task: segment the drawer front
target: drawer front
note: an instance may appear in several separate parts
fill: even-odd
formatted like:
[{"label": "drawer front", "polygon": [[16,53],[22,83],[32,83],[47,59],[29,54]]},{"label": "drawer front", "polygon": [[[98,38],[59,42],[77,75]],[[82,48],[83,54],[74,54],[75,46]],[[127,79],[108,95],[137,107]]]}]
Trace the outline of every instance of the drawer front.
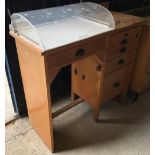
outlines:
[{"label": "drawer front", "polygon": [[104,75],[106,75],[118,69],[127,65],[128,64],[133,62],[135,57],[135,52],[131,52],[131,53],[126,54],[122,56],[120,56],[116,58],[115,59],[108,62],[106,62],[105,67]]},{"label": "drawer front", "polygon": [[121,46],[126,46],[138,41],[139,40],[141,27],[138,27],[134,28],[120,32],[115,33],[111,34],[110,39],[109,37],[109,41],[108,50],[111,50],[117,48]]},{"label": "drawer front", "polygon": [[100,51],[104,52],[105,50],[103,49],[106,49],[106,39],[107,39],[105,36],[104,38],[95,40],[93,41],[87,42],[86,44],[82,44],[78,46],[64,51],[60,51],[59,53],[49,55],[47,59],[48,67],[49,68],[53,68],[65,66],[65,65],[70,64],[76,61],[76,60],[80,60],[80,59],[84,58],[89,55],[92,55],[94,52],[102,50]]},{"label": "drawer front", "polygon": [[132,52],[136,52],[138,44],[137,46],[137,43],[135,43],[133,44],[129,46],[130,45],[124,46],[122,46],[117,49],[112,50],[107,52],[106,59],[106,61],[109,61],[116,57],[120,56],[124,54],[126,54]]},{"label": "drawer front", "polygon": [[141,31],[141,27],[135,27],[137,28],[130,29],[128,33],[128,35],[129,43],[133,43],[138,40],[139,40]]},{"label": "drawer front", "polygon": [[106,102],[114,97],[115,97],[120,94],[126,91],[127,91],[130,78],[131,71],[132,67],[132,65],[127,65],[127,66],[120,69],[105,77],[104,78],[103,85],[102,98],[103,102]]}]

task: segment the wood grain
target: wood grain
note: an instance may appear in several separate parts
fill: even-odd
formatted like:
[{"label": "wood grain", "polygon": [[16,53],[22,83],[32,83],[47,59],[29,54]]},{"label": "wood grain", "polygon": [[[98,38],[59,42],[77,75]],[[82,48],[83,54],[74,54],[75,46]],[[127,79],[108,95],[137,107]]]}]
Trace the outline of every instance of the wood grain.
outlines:
[{"label": "wood grain", "polygon": [[127,92],[130,78],[132,69],[132,65],[128,65],[110,74],[104,78],[103,83],[102,98],[102,102],[104,103],[121,94],[125,94],[123,93]]},{"label": "wood grain", "polygon": [[109,38],[109,43],[108,50],[113,50],[111,49],[118,48],[120,46],[124,46],[129,45],[133,43],[137,42],[137,40],[139,40],[141,28],[142,27],[138,26],[136,27],[122,31],[118,33],[116,32],[111,34]]},{"label": "wood grain", "polygon": [[[73,48],[70,48],[66,50],[62,51],[58,52],[60,53],[48,55],[47,61],[48,65],[49,70],[50,69],[53,68],[51,69],[58,67],[62,67],[72,63],[79,60],[87,57],[94,54],[94,53],[99,50],[103,50],[107,47],[106,46],[107,37],[102,37],[104,38],[93,40],[94,41],[90,41],[84,44],[82,44]],[[81,49],[82,52],[84,52],[78,55],[78,53]]]},{"label": "wood grain", "polygon": [[101,86],[102,71],[103,67],[100,60],[96,57],[95,56],[91,56],[91,57],[81,60],[73,64],[72,65],[72,93],[74,93],[81,97],[83,99],[87,101],[87,103],[91,105],[94,112],[93,114],[95,122],[98,118],[98,116],[100,104],[100,91],[102,84]]},{"label": "wood grain", "polygon": [[149,74],[150,57],[150,28],[147,24],[143,27],[142,34],[140,41],[136,58],[135,62],[134,69],[130,85],[130,89],[134,90],[135,92],[140,93],[147,89],[149,86],[149,80],[150,82],[149,76],[150,72]]},{"label": "wood grain", "polygon": [[127,54],[117,57],[114,59],[108,62],[105,62],[105,68],[104,75],[106,75],[112,73],[112,72],[117,70],[118,69],[123,67],[130,63],[133,63],[134,61],[134,59],[136,55],[136,51],[132,51],[134,52],[131,52]]},{"label": "wood grain", "polygon": [[46,75],[45,57],[44,59],[44,57],[40,55],[40,51],[36,52],[34,52],[28,48],[27,47],[28,45],[25,46],[25,43],[20,38],[16,38],[16,44],[18,55],[21,73],[24,89],[26,100],[28,111],[29,118],[33,127],[48,147],[50,150],[54,151],[54,147],[53,132],[52,127],[51,110],[50,91],[50,87],[48,79]]},{"label": "wood grain", "polygon": [[134,42],[133,44],[129,45],[118,46],[117,48],[112,50],[108,50],[106,54],[106,61],[110,61],[115,58],[122,55],[127,54],[136,50],[134,49],[137,49],[138,45],[138,41]]}]

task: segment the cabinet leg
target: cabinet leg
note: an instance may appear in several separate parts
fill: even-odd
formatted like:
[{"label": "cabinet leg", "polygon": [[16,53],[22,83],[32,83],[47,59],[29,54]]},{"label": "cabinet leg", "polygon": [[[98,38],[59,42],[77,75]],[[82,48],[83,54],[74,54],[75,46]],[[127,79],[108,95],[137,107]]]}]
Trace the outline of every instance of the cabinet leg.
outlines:
[{"label": "cabinet leg", "polygon": [[97,122],[99,118],[99,108],[94,108],[93,114],[93,118],[95,122]]},{"label": "cabinet leg", "polygon": [[80,98],[78,95],[72,92],[71,95],[71,101],[73,102],[79,98]]}]

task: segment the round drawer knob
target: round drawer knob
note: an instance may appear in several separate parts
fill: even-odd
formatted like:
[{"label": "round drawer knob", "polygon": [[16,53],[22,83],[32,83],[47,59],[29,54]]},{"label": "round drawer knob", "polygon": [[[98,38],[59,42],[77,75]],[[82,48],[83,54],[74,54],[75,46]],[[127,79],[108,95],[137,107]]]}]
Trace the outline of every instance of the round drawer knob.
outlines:
[{"label": "round drawer knob", "polygon": [[85,50],[81,48],[82,49],[78,49],[75,54],[76,57],[80,57],[84,55],[85,54]]},{"label": "round drawer knob", "polygon": [[125,61],[124,59],[120,59],[118,62],[118,65],[122,65],[126,62]]},{"label": "round drawer knob", "polygon": [[96,71],[100,72],[102,68],[102,64],[101,66],[100,64],[96,66]]},{"label": "round drawer knob", "polygon": [[122,40],[121,45],[125,45],[128,44],[128,39],[126,38]]},{"label": "round drawer knob", "polygon": [[115,82],[113,85],[114,88],[116,88],[120,86],[120,83],[119,82]]},{"label": "round drawer knob", "polygon": [[123,53],[127,51],[127,48],[126,47],[122,47],[120,50],[120,53]]}]

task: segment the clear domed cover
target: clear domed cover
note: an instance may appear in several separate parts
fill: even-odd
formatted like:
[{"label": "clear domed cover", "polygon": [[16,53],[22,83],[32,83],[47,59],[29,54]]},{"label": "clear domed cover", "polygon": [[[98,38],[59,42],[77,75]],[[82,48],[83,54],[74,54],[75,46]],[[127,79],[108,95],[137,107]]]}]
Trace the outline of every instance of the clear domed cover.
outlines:
[{"label": "clear domed cover", "polygon": [[114,19],[111,13],[105,8],[95,3],[89,2],[80,3],[62,6],[56,7],[37,10],[27,11],[25,12],[15,13],[11,15],[11,21],[10,30],[15,32],[25,37],[30,40],[39,45],[43,52],[44,51],[65,45],[74,42],[94,36],[111,30],[115,28],[115,24]]}]

